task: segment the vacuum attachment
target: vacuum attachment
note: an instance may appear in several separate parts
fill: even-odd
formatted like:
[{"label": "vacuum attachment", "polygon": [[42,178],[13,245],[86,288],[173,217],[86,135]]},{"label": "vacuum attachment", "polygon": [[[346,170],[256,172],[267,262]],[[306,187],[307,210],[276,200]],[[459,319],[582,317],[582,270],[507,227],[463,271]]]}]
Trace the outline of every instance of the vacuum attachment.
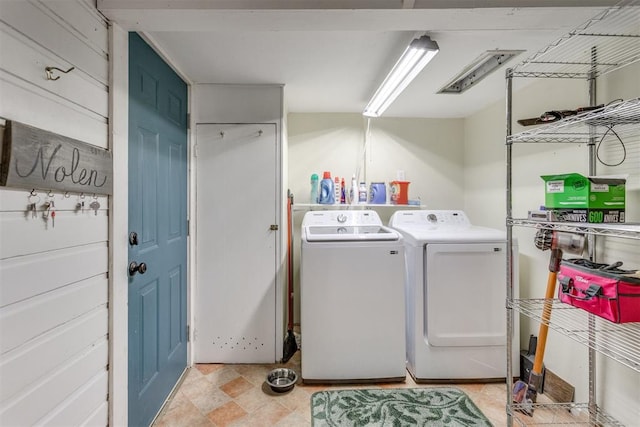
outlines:
[{"label": "vacuum attachment", "polygon": [[534,243],[537,248],[543,251],[547,250],[551,250],[551,254],[549,266],[549,271],[554,272],[558,272],[564,251],[565,252],[576,255],[580,255],[584,251],[586,239],[584,235],[543,229],[537,231],[534,239]]}]

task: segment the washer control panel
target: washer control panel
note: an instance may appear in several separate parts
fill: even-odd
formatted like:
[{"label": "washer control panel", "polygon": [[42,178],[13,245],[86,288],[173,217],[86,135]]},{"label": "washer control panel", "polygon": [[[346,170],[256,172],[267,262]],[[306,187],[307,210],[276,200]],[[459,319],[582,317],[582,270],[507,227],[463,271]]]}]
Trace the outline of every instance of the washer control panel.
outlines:
[{"label": "washer control panel", "polygon": [[383,225],[381,220],[377,212],[370,210],[347,210],[343,211],[311,211],[306,213],[303,220],[302,226],[342,225],[347,226],[370,225]]}]

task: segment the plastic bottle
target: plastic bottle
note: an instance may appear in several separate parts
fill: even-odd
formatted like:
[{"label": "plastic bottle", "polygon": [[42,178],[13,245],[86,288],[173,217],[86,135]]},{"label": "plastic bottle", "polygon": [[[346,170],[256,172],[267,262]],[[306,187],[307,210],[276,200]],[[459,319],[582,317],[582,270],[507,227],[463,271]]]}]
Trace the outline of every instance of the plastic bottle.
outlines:
[{"label": "plastic bottle", "polygon": [[344,178],[341,179],[340,190],[340,204],[346,204],[346,187]]},{"label": "plastic bottle", "polygon": [[334,201],[337,204],[341,203],[340,202],[341,194],[341,190],[340,179],[337,175],[334,179],[334,192],[335,190]]},{"label": "plastic bottle", "polygon": [[330,172],[326,171],[323,174],[323,178],[320,182],[320,191],[319,196],[318,203],[323,204],[333,204],[335,201],[335,197],[334,182],[331,178]]},{"label": "plastic bottle", "polygon": [[369,203],[374,204],[386,204],[386,188],[385,183],[381,182],[372,182],[370,186]]},{"label": "plastic bottle", "polygon": [[317,174],[313,174],[312,173],[310,182],[311,186],[310,197],[310,203],[318,203],[318,192],[319,178]]},{"label": "plastic bottle", "polygon": [[360,182],[360,184],[358,192],[358,203],[362,203],[363,204],[367,202],[367,192],[366,183],[364,182]]},{"label": "plastic bottle", "polygon": [[357,204],[358,202],[358,190],[356,178],[354,173],[351,182],[351,186],[349,196],[349,203],[352,204]]}]

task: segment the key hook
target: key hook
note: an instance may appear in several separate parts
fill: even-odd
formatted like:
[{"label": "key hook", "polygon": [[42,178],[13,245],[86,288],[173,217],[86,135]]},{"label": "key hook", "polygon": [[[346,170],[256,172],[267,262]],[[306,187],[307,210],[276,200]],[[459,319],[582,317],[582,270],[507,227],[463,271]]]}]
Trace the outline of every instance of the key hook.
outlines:
[{"label": "key hook", "polygon": [[48,65],[45,69],[46,75],[47,80],[57,80],[61,77],[59,76],[53,77],[53,71],[55,70],[66,74],[75,69],[75,67],[73,66],[67,70],[66,71],[61,69],[57,67],[49,66]]},{"label": "key hook", "polygon": [[32,190],[29,195],[28,198],[29,203],[34,205],[38,203],[40,203],[41,199],[35,191],[36,190]]}]

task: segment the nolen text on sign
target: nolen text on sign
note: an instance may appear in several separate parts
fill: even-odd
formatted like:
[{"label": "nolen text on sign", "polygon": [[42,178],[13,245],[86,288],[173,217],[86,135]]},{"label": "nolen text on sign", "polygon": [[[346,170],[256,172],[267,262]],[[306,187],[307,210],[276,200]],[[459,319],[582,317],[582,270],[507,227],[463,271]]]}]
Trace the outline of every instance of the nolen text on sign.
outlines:
[{"label": "nolen text on sign", "polygon": [[112,194],[113,169],[111,152],[96,146],[27,125],[13,121],[7,121],[1,147],[0,186],[97,194]]}]

